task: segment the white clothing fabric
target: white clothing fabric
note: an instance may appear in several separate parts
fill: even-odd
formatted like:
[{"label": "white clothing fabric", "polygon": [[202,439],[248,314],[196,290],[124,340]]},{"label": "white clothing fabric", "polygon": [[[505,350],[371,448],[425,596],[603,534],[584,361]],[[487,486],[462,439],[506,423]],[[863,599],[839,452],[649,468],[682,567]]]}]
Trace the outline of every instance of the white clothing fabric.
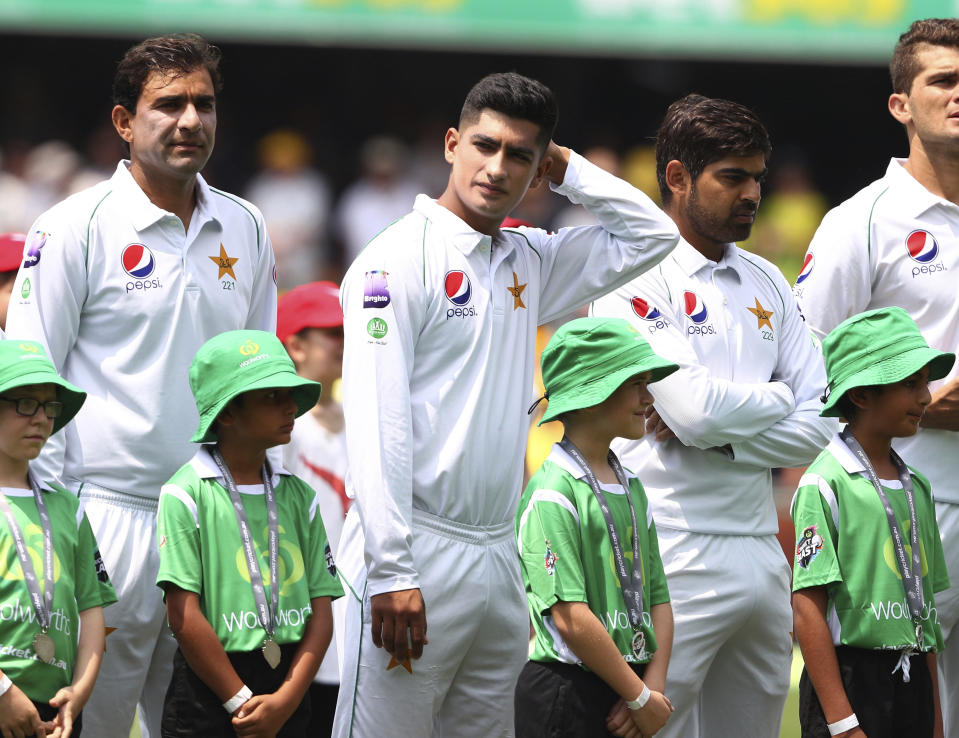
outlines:
[{"label": "white clothing fabric", "polygon": [[101,738],[128,738],[135,711],[139,707],[141,736],[159,738],[164,697],[172,675],[172,664],[177,645],[167,623],[165,607],[154,583],[159,569],[159,554],[156,545],[156,500],[120,494],[86,485],[80,491],[85,511],[98,540],[101,554],[119,600],[103,611],[107,630],[106,649],[95,687],[83,712],[83,732]]},{"label": "white clothing fabric", "polygon": [[[681,370],[649,387],[659,413],[678,438],[657,443],[651,435],[637,441],[616,440],[613,446],[625,465],[637,473],[648,493],[657,527],[730,535],[770,535],[779,531],[769,470],[774,467],[808,465],[838,428],[836,421],[818,417],[826,375],[820,349],[804,325],[785,278],[774,265],[731,244],[718,264],[709,260],[684,240],[657,268],[594,303],[593,314],[626,318],[645,336],[656,352],[678,363]],[[719,449],[728,443],[733,453]]]},{"label": "white clothing fabric", "polygon": [[376,648],[371,640],[370,591],[358,590],[358,598],[347,592],[346,628],[342,676],[333,731],[334,738],[372,738],[385,735],[413,738],[432,735],[436,738],[505,738],[514,735],[514,691],[519,672],[527,660],[528,635],[526,602],[519,570],[512,522],[490,527],[467,526],[416,511],[413,523],[413,557],[420,573],[421,589],[427,608],[429,642],[419,660],[411,660],[412,675],[399,665],[388,669],[392,656],[383,649]]},{"label": "white clothing fabric", "polygon": [[[346,495],[345,484],[347,464],[345,432],[333,433],[322,426],[312,413],[308,412],[296,419],[290,443],[282,447],[285,468],[304,481],[316,491],[320,511],[331,550],[337,551],[345,517],[351,501]],[[326,684],[339,684],[339,677],[336,638],[333,638],[313,681]]]},{"label": "white clothing fabric", "polygon": [[[794,290],[810,328],[822,338],[849,316],[880,307],[900,306],[914,319],[929,345],[942,351],[959,352],[959,301],[956,290],[956,276],[959,272],[959,205],[932,194],[903,168],[904,160],[892,159],[884,176],[826,214],[811,243]],[[921,428],[915,436],[894,440],[895,449],[929,480],[937,506],[937,514],[948,573],[953,586],[935,596],[946,647],[939,660],[941,701],[946,736],[959,731],[959,636],[954,627],[959,618],[959,524],[959,455],[956,451],[959,436],[953,431]],[[954,366],[948,376],[929,385],[932,392],[959,375],[959,366]]]},{"label": "white clothing fabric", "polygon": [[[416,729],[396,731],[406,736],[428,735],[435,717],[434,734],[509,735],[512,731],[512,690],[526,656],[525,601],[513,536],[484,555],[500,563],[463,570],[433,550],[432,535],[414,530],[414,521],[424,515],[467,530],[512,529],[522,481],[527,409],[532,397],[536,326],[569,312],[659,262],[679,240],[675,225],[643,193],[573,154],[562,185],[552,189],[593,211],[604,225],[549,234],[538,229],[501,230],[493,237],[479,233],[430,198],[418,196],[413,211],[372,241],[347,272],[341,292],[345,321],[343,388],[350,475],[365,536],[366,580],[363,601],[384,592],[420,587],[427,608],[429,664],[458,664],[458,669],[414,668],[413,689],[436,694],[431,714],[415,709]],[[376,715],[383,692],[360,687],[353,707],[348,664],[345,660],[336,725],[344,726],[344,708],[356,715]],[[453,657],[446,644],[473,643],[464,656]],[[409,708],[402,692],[390,700],[396,712]],[[354,636],[344,647],[349,655],[359,646]],[[340,546],[347,563],[360,557]],[[477,620],[464,612],[497,613]],[[455,714],[460,722],[456,728],[444,728]],[[362,545],[362,537],[350,535],[354,545]],[[369,644],[368,626],[362,643]]]},{"label": "white clothing fabric", "polygon": [[731,736],[739,738],[778,738],[790,680],[792,615],[790,604],[790,568],[775,536],[723,536],[665,529],[658,531],[659,546],[669,586],[674,622],[674,636],[665,692],[676,709],[656,738],[685,738]]},{"label": "white clothing fabric", "polygon": [[[224,331],[247,328],[275,331],[276,295],[272,250],[261,216],[251,204],[211,187],[197,175],[197,203],[187,233],[178,217],[155,206],[132,178],[124,161],[111,179],[66,199],[39,217],[28,233],[24,262],[17,277],[7,319],[8,336],[41,341],[61,376],[89,393],[83,408],[63,432],[51,438],[37,462],[44,478],[60,479],[74,489],[82,482],[156,500],[161,486],[196,450],[189,441],[199,420],[188,382],[188,370],[197,349],[208,339]],[[228,270],[219,264],[221,252],[227,255]]]}]

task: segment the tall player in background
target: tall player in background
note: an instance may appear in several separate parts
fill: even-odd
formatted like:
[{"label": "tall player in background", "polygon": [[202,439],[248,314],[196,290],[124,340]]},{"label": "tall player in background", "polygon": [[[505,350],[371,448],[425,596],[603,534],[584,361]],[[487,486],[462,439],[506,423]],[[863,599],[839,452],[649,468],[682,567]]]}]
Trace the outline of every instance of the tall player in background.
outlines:
[{"label": "tall player in background", "polygon": [[[959,296],[956,286],[959,275],[959,18],[918,20],[900,37],[890,64],[893,91],[887,103],[892,117],[904,126],[909,144],[909,158],[891,160],[884,175],[826,215],[810,246],[794,290],[811,329],[822,338],[845,319],[864,310],[899,305],[910,314],[931,347],[951,353],[959,350]],[[954,367],[944,379],[932,385],[932,401],[926,408],[917,435],[896,440],[894,445],[904,458],[926,475],[931,484],[951,587],[935,597],[946,648],[939,656],[940,689],[945,735],[959,734],[959,474],[959,368]]]},{"label": "tall player in background", "polygon": [[821,394],[826,381],[822,356],[801,319],[784,275],[770,262],[735,246],[748,237],[758,208],[771,145],[766,128],[750,109],[733,102],[690,95],[670,105],[656,140],[657,173],[665,211],[676,221],[683,239],[660,266],[593,304],[596,315],[628,318],[658,354],[680,365],[680,370],[649,387],[655,401],[644,439],[613,444],[623,463],[641,478],[651,505],[674,613],[673,649],[664,692],[677,710],[659,735],[671,738],[773,738],[779,735],[792,655],[789,568],[777,539],[778,524],[771,481],[771,467],[808,465],[826,444],[836,424],[819,416]]},{"label": "tall player in background", "polygon": [[[523,474],[522,460],[532,391],[536,326],[565,314],[658,263],[676,245],[675,225],[641,192],[551,141],[557,115],[553,94],[542,84],[512,72],[485,77],[469,92],[457,126],[446,131],[444,156],[452,168],[447,188],[437,201],[420,194],[412,212],[382,232],[361,253],[344,278],[342,300],[345,315],[344,402],[350,468],[359,516],[349,516],[337,558],[362,574],[350,580],[344,660],[334,733],[338,737],[388,734],[413,738],[434,734],[483,737],[513,735],[513,690],[527,653],[528,633],[525,598],[512,528]],[[547,180],[556,192],[588,208],[602,225],[562,230],[552,235],[537,229],[500,230],[500,224],[530,187]],[[366,547],[347,535],[351,519],[362,521]]]},{"label": "tall player in background", "polygon": [[112,178],[68,198],[40,216],[31,228],[8,316],[8,335],[42,341],[63,378],[88,390],[88,401],[66,432],[53,439],[40,459],[43,478],[59,478],[79,497],[98,539],[119,600],[106,614],[107,648],[99,680],[83,714],[87,734],[101,738],[127,738],[138,702],[143,738],[156,738],[176,645],[167,626],[161,594],[154,585],[159,563],[155,542],[155,517],[161,485],[195,453],[188,440],[198,419],[188,383],[188,370],[194,354],[207,339],[227,330],[253,328],[273,332],[276,319],[274,260],[262,217],[252,205],[209,186],[199,174],[213,150],[217,120],[216,95],[220,87],[219,50],[198,36],[190,34],[149,39],[130,49],[119,63],[114,81],[112,123],[129,148],[130,159],[120,162]]}]

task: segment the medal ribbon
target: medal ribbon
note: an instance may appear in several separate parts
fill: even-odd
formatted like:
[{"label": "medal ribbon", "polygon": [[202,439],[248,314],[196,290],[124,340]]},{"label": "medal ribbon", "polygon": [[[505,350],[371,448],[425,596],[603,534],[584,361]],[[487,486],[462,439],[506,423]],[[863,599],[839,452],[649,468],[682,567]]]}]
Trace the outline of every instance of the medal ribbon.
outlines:
[{"label": "medal ribbon", "polygon": [[265,462],[261,471],[268,516],[269,542],[269,571],[271,584],[270,603],[267,603],[260,565],[253,544],[247,516],[235,481],[217,448],[213,447],[210,452],[221,473],[232,502],[250,575],[250,581],[257,610],[259,622],[266,632],[268,641],[273,640],[278,606],[278,515],[269,462]]},{"label": "medal ribbon", "polygon": [[863,466],[878,495],[885,512],[908,605],[915,630],[916,646],[921,652],[923,631],[922,620],[922,612],[924,608],[924,595],[922,581],[922,563],[913,486],[911,476],[905,464],[894,450],[890,451],[891,460],[896,467],[903,489],[910,516],[910,542],[912,550],[911,567],[904,548],[902,532],[892,506],[869,459],[860,444],[852,435],[847,427],[840,436]]},{"label": "medal ribbon", "polygon": [[5,517],[13,537],[17,553],[36,616],[42,632],[46,633],[50,626],[53,600],[53,550],[51,521],[38,484],[32,474],[27,474],[39,515],[43,540],[44,590],[41,595],[38,579],[23,536],[6,496],[0,493],[0,509]]},{"label": "medal ribbon", "polygon": [[618,459],[610,449],[608,456],[608,462],[624,491],[631,515],[633,528],[633,558],[631,572],[627,567],[620,536],[615,527],[609,506],[601,489],[597,478],[585,458],[576,446],[565,436],[558,444],[575,460],[582,470],[603,514],[605,521],[626,608],[634,632],[638,632],[643,624],[642,571],[637,520],[625,473]]}]

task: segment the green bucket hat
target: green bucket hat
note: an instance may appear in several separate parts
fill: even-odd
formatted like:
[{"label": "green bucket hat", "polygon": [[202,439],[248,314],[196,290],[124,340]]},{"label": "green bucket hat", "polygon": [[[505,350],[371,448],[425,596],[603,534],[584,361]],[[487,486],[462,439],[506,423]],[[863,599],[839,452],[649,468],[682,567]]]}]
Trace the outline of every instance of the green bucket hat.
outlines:
[{"label": "green bucket hat", "polygon": [[564,324],[550,340],[541,355],[542,373],[548,407],[539,425],[552,420],[563,413],[596,405],[604,401],[629,378],[648,371],[652,373],[651,382],[658,381],[677,370],[679,366],[654,353],[647,341],[624,318],[579,318]]},{"label": "green bucket hat", "polygon": [[58,401],[63,402],[63,410],[60,416],[54,419],[52,433],[56,433],[68,423],[78,412],[86,399],[87,394],[60,377],[41,344],[35,341],[9,339],[0,341],[0,394],[17,387],[39,384],[52,384],[58,387]]},{"label": "green bucket hat", "polygon": [[826,417],[838,417],[842,413],[836,405],[847,391],[856,387],[891,384],[903,380],[928,365],[931,380],[939,379],[947,375],[955,362],[955,354],[938,351],[929,347],[915,323],[906,311],[898,307],[889,307],[864,312],[843,321],[827,335],[822,344],[827,372],[828,386],[822,398],[824,405],[820,415]]},{"label": "green bucket hat", "polygon": [[217,440],[214,421],[227,404],[235,397],[246,392],[259,389],[290,388],[297,407],[297,418],[316,404],[321,392],[321,384],[298,377],[293,362],[275,334],[254,330],[236,330],[219,334],[202,345],[195,356],[189,371],[189,380],[200,417],[200,422],[191,442],[210,443]]}]

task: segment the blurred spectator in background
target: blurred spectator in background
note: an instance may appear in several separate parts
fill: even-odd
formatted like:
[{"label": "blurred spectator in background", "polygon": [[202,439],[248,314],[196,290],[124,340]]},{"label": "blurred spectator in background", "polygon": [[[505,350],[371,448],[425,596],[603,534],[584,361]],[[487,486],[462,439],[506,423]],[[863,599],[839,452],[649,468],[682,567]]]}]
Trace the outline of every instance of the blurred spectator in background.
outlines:
[{"label": "blurred spectator in background", "polygon": [[2,336],[6,326],[7,311],[18,269],[22,260],[24,243],[26,237],[24,233],[2,233],[0,237],[0,336]]},{"label": "blurred spectator in background", "polygon": [[335,214],[336,226],[343,248],[343,266],[348,267],[371,238],[393,222],[409,212],[420,188],[408,174],[407,149],[402,142],[392,137],[377,136],[364,143],[360,151],[361,178],[348,187],[340,199]]},{"label": "blurred spectator in background", "polygon": [[24,179],[29,191],[26,216],[28,224],[33,221],[42,213],[73,192],[71,186],[74,178],[81,168],[82,158],[69,144],[59,140],[50,140],[35,146],[26,157],[24,172]]},{"label": "blurred spectator in background", "polygon": [[327,235],[332,197],[326,177],[311,167],[313,152],[309,143],[302,134],[294,130],[278,129],[263,137],[258,144],[259,171],[248,184],[245,197],[258,205],[263,213],[274,248],[277,266],[277,282],[279,290],[286,290],[321,276],[333,276],[335,267]]},{"label": "blurred spectator in background", "polygon": [[777,156],[772,166],[768,181],[769,194],[763,198],[763,218],[758,220],[752,235],[742,246],[774,262],[790,281],[794,281],[800,271],[806,249],[828,208],[827,200],[816,188],[805,158],[796,150]]},{"label": "blurred spectator in background", "polygon": [[6,157],[0,156],[0,231],[25,230],[30,224],[29,218],[25,216],[29,195],[29,191],[24,181],[10,166],[12,157]]},{"label": "blurred spectator in background", "polygon": [[116,162],[126,157],[126,151],[121,140],[117,135],[111,124],[102,124],[94,129],[91,134],[87,137],[84,152],[84,161],[82,167],[73,178],[69,186],[70,193],[75,193],[92,186],[103,180],[111,177],[116,169]]}]

